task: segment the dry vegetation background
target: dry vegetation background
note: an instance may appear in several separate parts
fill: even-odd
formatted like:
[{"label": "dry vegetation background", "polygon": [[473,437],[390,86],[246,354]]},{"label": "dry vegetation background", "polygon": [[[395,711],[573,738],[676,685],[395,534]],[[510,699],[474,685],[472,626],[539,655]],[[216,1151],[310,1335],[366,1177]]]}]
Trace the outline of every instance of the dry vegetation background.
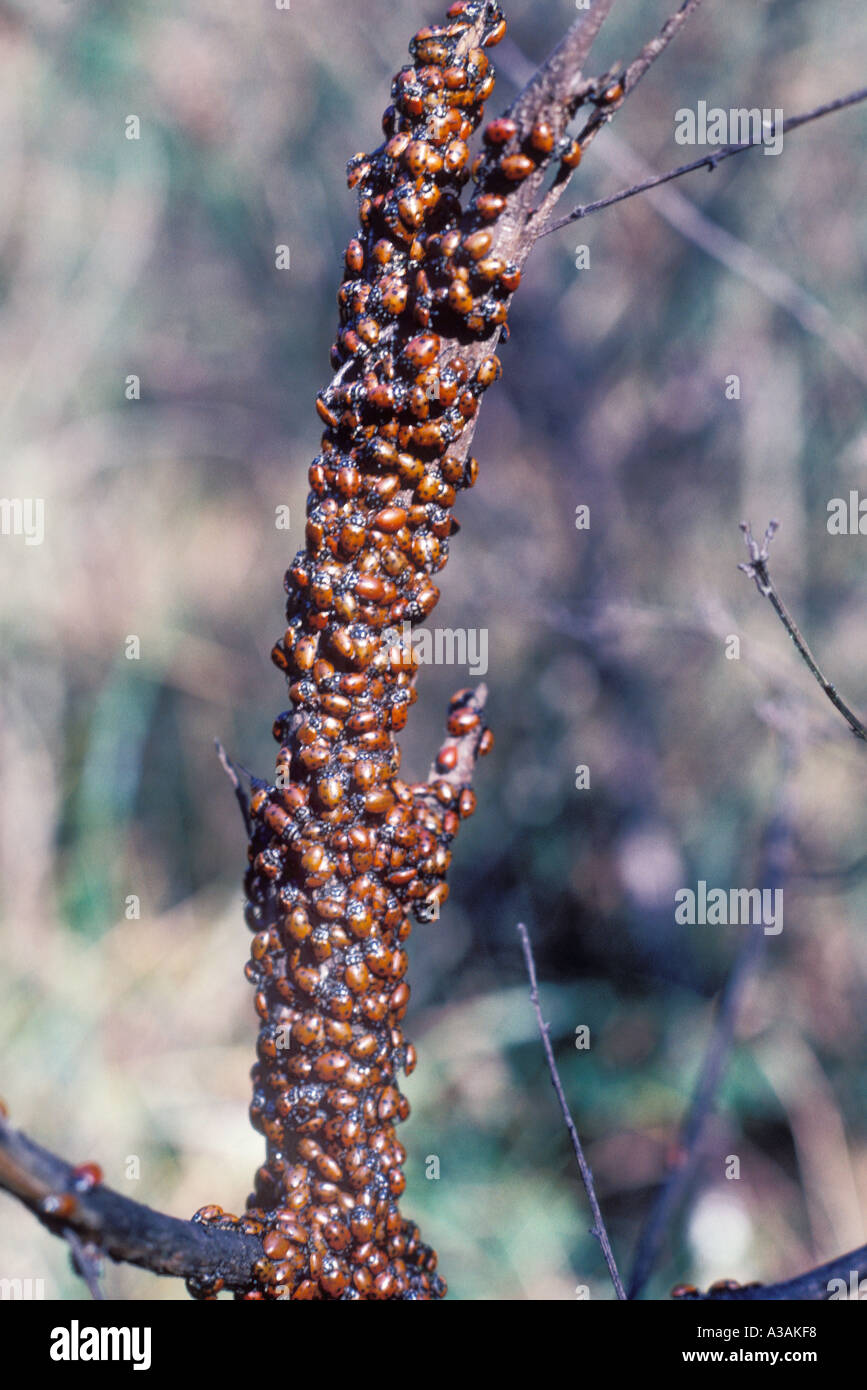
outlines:
[{"label": "dry vegetation background", "polygon": [[[421,1057],[411,1084],[407,1211],[419,1218],[456,1298],[566,1299],[580,1281],[609,1295],[536,1038],[513,924],[524,917],[536,941],[545,1006],[618,1254],[630,1250],[694,1077],[714,997],[745,928],[675,928],[673,890],[687,885],[752,886],[757,841],[778,796],[781,723],[799,746],[790,793],[797,863],[785,890],[785,924],[749,994],[690,1216],[676,1226],[650,1294],[662,1298],[676,1278],[779,1278],[867,1240],[865,755],[825,707],[768,608],[738,571],[740,517],[781,519],[774,573],[827,666],[856,705],[867,706],[865,538],[827,535],[826,502],[865,482],[864,369],[837,329],[866,341],[864,163],[867,116],[861,107],[790,136],[781,158],[750,155],[562,231],[537,247],[515,304],[503,382],[485,403],[476,442],[481,481],[464,502],[437,622],[488,629],[494,754],[479,768],[479,811],[458,842],[450,903],[439,926],[414,931],[410,1031]],[[294,0],[290,11],[220,0],[95,3],[0,3],[0,339],[3,495],[45,497],[45,544],[2,538],[0,1089],[17,1124],[73,1160],[98,1159],[112,1186],[183,1217],[208,1200],[239,1211],[262,1147],[245,1119],[255,1030],[240,893],[245,841],[237,808],[211,749],[216,734],[247,767],[272,767],[271,722],[286,698],[267,651],[282,630],[282,572],[302,539],[307,468],[321,433],[312,398],[327,376],[343,247],[356,223],[342,168],[352,152],[377,144],[387,89],[413,31],[442,12],[426,0]],[[867,21],[860,3],[709,1],[593,150],[573,187],[582,202],[618,187],[624,142],[658,170],[691,155],[673,143],[675,110],[698,102],[802,109],[861,85],[867,61]],[[829,311],[811,332],[775,299],[686,240],[663,216],[684,195],[758,255],[760,275],[785,274]],[[79,1296],[63,1247],[3,1198],[0,1275],[45,1278],[48,1298]],[[443,667],[424,672],[404,765],[421,773],[440,735],[446,699],[468,674]],[[510,0],[510,34],[536,63],[576,15],[568,0]],[[670,5],[621,0],[599,47],[599,66],[631,56]],[[185,1298],[180,1283],[112,1267],[106,1285],[113,1297]],[[593,1050],[579,1055],[570,1041],[578,1024],[592,1027]],[[724,1181],[722,1155],[741,1156],[741,1181]],[[272,524],[279,503],[292,507],[290,537]],[[590,533],[573,529],[576,504],[591,505]],[[291,271],[274,269],[275,244],[291,245]],[[724,376],[739,373],[743,399],[725,400]],[[574,790],[576,764],[590,764],[591,791]],[[142,401],[124,400],[127,374],[141,376]],[[424,1180],[425,1155],[440,1155],[441,1181]],[[129,893],[141,895],[141,921],[123,919]],[[728,633],[741,635],[741,660],[724,659]],[[124,139],[126,115],[141,117],[141,140]],[[127,635],[141,637],[141,661],[124,659]],[[590,269],[574,269],[576,244],[590,246]],[[140,1156],[141,1179],[125,1179],[126,1156]],[[492,112],[515,91],[504,76]]]}]

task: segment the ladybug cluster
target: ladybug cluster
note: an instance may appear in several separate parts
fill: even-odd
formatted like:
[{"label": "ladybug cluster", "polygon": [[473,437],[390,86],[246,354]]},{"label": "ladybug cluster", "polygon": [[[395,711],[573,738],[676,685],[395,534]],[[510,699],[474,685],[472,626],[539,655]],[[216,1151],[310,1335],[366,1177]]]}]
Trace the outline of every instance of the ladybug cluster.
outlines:
[{"label": "ladybug cluster", "polygon": [[[492,253],[492,227],[507,205],[509,189],[558,150],[547,126],[534,127],[527,153],[504,148],[518,133],[514,122],[500,118],[485,131],[485,151],[470,169],[468,142],[495,83],[486,52],[506,32],[502,11],[492,0],[457,0],[443,24],[422,29],[409,45],[413,62],[398,73],[383,121],[385,141],[375,153],[351,159],[347,181],[358,191],[360,230],[347,246],[331,385],[316,398],[325,433],[310,472],[305,544],[286,575],[287,629],[271,656],[287,676],[292,707],[274,722],[278,752],[274,785],[253,785],[246,918],[254,934],[248,971],[261,1021],[250,1118],[268,1146],[243,1218],[205,1206],[195,1220],[262,1236],[264,1254],[244,1299],[439,1299],[446,1293],[433,1253],[399,1211],[405,1154],[394,1129],[410,1109],[398,1086],[398,1071],[412,1072],[416,1055],[400,1029],[409,999],[406,944],[411,917],[430,921],[446,899],[451,840],[476,803],[470,785],[474,761],[493,741],[482,720],[482,692],[460,691],[450,705],[446,738],[426,783],[401,781],[398,733],[415,699],[416,656],[398,634],[429,617],[440,596],[432,577],[447,561],[456,493],[476,482],[477,465],[466,447],[481,395],[501,374],[498,358],[465,351],[502,330],[520,270]],[[188,1285],[195,1297],[215,1298],[220,1281]],[[469,208],[462,208],[460,193],[472,174],[479,185]]]},{"label": "ladybug cluster", "polygon": [[706,1293],[702,1294],[695,1285],[684,1283],[678,1284],[671,1290],[670,1298],[680,1300],[711,1299],[720,1297],[737,1291],[741,1289],[752,1289],[762,1287],[761,1283],[755,1281],[744,1285],[735,1280],[723,1278],[716,1281],[710,1285]]}]

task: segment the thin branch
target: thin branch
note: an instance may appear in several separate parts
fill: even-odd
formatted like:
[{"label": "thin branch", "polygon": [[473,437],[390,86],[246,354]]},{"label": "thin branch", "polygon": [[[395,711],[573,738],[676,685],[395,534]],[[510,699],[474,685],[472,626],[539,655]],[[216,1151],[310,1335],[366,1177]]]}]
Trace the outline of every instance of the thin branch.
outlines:
[{"label": "thin branch", "polygon": [[[677,1160],[669,1176],[660,1188],[639,1238],[629,1285],[629,1298],[637,1298],[651,1275],[671,1220],[677,1211],[695,1173],[707,1122],[714,1109],[733,1043],[736,1025],[747,986],[755,974],[764,953],[765,937],[762,931],[752,928],[739,949],[721,993],[717,1010],[687,1110],[681,1122],[675,1148]],[[779,809],[767,828],[761,858],[760,881],[772,890],[781,886],[787,866],[791,841],[791,828],[781,792]]]},{"label": "thin branch", "polygon": [[70,1248],[70,1255],[73,1268],[86,1284],[92,1298],[96,1301],[102,1301],[105,1297],[100,1284],[100,1263],[97,1250],[92,1243],[83,1241],[71,1227],[65,1227],[63,1234]]},{"label": "thin branch", "polygon": [[[595,202],[577,206],[570,213],[545,227],[538,236],[546,236],[593,213],[628,199],[702,168],[712,171],[727,158],[764,145],[764,140],[722,146],[714,152],[660,174],[654,175]],[[782,132],[787,134],[824,116],[867,100],[867,88],[863,88],[783,121]],[[773,135],[777,131],[773,125],[769,131]]]},{"label": "thin branch", "polygon": [[548,1026],[544,1021],[540,1004],[534,958],[527,928],[524,924],[519,924],[518,929],[521,939],[523,952],[530,983],[530,996],[536,1016],[551,1078],[571,1141],[583,1183],[594,1218],[594,1224],[590,1232],[600,1244],[618,1299],[625,1300],[627,1296],[620,1277],[597,1198],[591,1169],[585,1157],[579,1136],[570,1112],[558,1071],[549,1034]]},{"label": "thin branch", "polygon": [[96,1250],[118,1262],[129,1263],[166,1276],[194,1278],[199,1281],[222,1280],[225,1288],[244,1290],[254,1281],[253,1267],[264,1256],[261,1242],[253,1235],[210,1229],[199,1223],[183,1221],[155,1211],[100,1184],[92,1186],[79,1180],[75,1168],[11,1127],[5,1118],[0,1117],[0,1187],[19,1199],[54,1235],[77,1238],[91,1262]]},{"label": "thin branch", "polygon": [[[600,79],[584,79],[583,68],[597,35],[614,4],[614,0],[595,0],[593,8],[574,22],[560,43],[545,62],[534,72],[508,109],[508,114],[518,125],[517,143],[523,141],[537,122],[544,120],[550,122],[558,138],[564,134],[577,109],[587,101],[599,95]],[[503,228],[497,230],[498,241],[504,231],[513,243],[509,248],[509,255],[519,266],[523,264],[538,236],[537,227],[546,221],[550,208],[558,201],[571,177],[572,169],[561,165],[552,186],[537,204],[537,198],[552,160],[541,162],[535,174],[525,180],[511,197]]]},{"label": "thin branch", "polygon": [[710,1035],[687,1111],[682,1121],[675,1147],[676,1160],[667,1179],[660,1188],[640,1235],[629,1284],[629,1298],[634,1299],[640,1295],[654,1269],[667,1231],[695,1174],[698,1164],[700,1145],[708,1119],[713,1111],[733,1041],[735,1027],[746,986],[753,976],[764,951],[764,936],[759,930],[751,930],[740,947],[722,991]]},{"label": "thin branch", "polygon": [[750,556],[749,563],[741,563],[738,567],[755,580],[759,593],[768,598],[801,657],[829,700],[842,715],[855,737],[867,742],[867,727],[845,702],[821,670],[798,627],[779,595],[768,572],[769,546],[780,524],[772,520],[768,525],[761,544],[754,539],[749,523],[740,523]]},{"label": "thin branch", "polygon": [[826,1301],[832,1297],[829,1286],[832,1281],[842,1281],[846,1289],[856,1288],[867,1275],[867,1246],[863,1246],[788,1281],[770,1285],[749,1285],[728,1289],[709,1290],[705,1293],[689,1295],[684,1301]]},{"label": "thin branch", "polygon": [[[650,202],[656,212],[683,236],[790,314],[806,332],[818,337],[856,379],[867,384],[867,346],[851,329],[838,323],[827,307],[784,271],[713,220],[680,191],[659,186],[698,168],[715,168],[721,152],[713,153],[661,175],[653,175],[643,160],[622,141],[609,134],[601,156],[619,175],[632,180],[630,186],[597,202],[583,205],[557,222],[540,226],[539,239],[593,212],[645,191],[658,190]],[[506,39],[498,61],[516,84],[527,83],[535,68],[514,41]],[[790,129],[867,98],[867,88],[790,119]],[[738,153],[753,147],[749,144],[730,147],[730,153]],[[601,79],[587,88],[605,86]]]},{"label": "thin branch", "polygon": [[231,782],[235,795],[236,801],[240,807],[240,814],[244,818],[247,835],[250,835],[250,804],[240,782],[240,778],[231,759],[219,739],[215,737],[214,744],[222,769]]},{"label": "thin branch", "polygon": [[232,784],[235,796],[241,811],[248,837],[251,832],[251,824],[248,799],[241,785],[237,771],[219,739],[215,738],[214,742],[217,755],[223,769]]},{"label": "thin branch", "polygon": [[[615,0],[593,0],[593,6],[574,22],[556,49],[538,69],[533,71],[506,113],[518,124],[513,147],[520,148],[538,121],[550,123],[555,136],[555,152],[578,108],[589,102],[601,102],[606,121],[621,107],[627,91],[612,99],[612,86],[628,80],[633,86],[667,45],[700,0],[687,0],[655,39],[644,47],[624,75],[612,74],[587,80],[582,71],[596,37]],[[499,257],[521,269],[571,178],[572,168],[559,164],[552,186],[545,191],[543,185],[558,157],[554,152],[509,194],[507,206],[492,228],[493,240],[488,255]],[[462,347],[462,355],[470,371],[496,349],[502,331],[498,327],[488,338]],[[461,435],[453,453],[462,460],[469,454],[477,421],[475,417]],[[513,72],[517,50],[512,44],[511,51]]]},{"label": "thin branch", "polygon": [[601,128],[608,123],[650,68],[658,59],[689,18],[699,7],[701,0],[683,0],[679,10],[668,18],[659,34],[647,42],[636,57],[627,67],[613,88],[606,92],[604,101],[599,103],[577,138],[583,151],[587,149]]},{"label": "thin branch", "polygon": [[586,98],[588,90],[595,86],[583,80],[583,67],[602,26],[616,0],[595,0],[592,8],[574,21],[557,47],[533,75],[509,109],[509,113],[522,127],[531,126],[545,106],[555,108],[560,124],[565,124],[563,119],[564,109],[571,115]]},{"label": "thin branch", "polygon": [[[595,109],[578,136],[582,152],[586,151],[600,129],[610,121],[655,61],[659,58],[690,16],[700,6],[701,0],[683,0],[680,9],[668,18],[659,34],[647,42],[622,74],[609,74],[603,80],[587,84],[587,99],[595,97]],[[533,240],[545,234],[550,213],[564,191],[569,175],[567,170],[564,175],[557,178],[545,196],[533,220]]]},{"label": "thin branch", "polygon": [[624,98],[631,92],[653,64],[662,54],[690,16],[699,6],[702,0],[683,0],[679,10],[668,18],[659,34],[645,45],[637,57],[627,68],[623,78]]},{"label": "thin branch", "polygon": [[[680,191],[672,187],[658,189],[650,194],[650,207],[686,239],[745,281],[754,286],[771,302],[783,308],[805,331],[818,338],[859,381],[867,384],[867,346],[852,329],[838,322],[827,307],[782,269],[711,218]],[[647,175],[648,168],[636,153],[614,135],[609,135],[601,152],[603,160],[628,178],[638,181]]]}]

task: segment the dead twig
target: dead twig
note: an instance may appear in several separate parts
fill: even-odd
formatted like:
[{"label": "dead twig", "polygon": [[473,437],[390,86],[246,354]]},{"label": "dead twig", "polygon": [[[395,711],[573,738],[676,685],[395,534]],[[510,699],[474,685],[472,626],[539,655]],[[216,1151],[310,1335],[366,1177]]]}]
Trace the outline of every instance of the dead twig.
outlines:
[{"label": "dead twig", "polygon": [[96,1251],[117,1261],[133,1264],[160,1275],[222,1281],[227,1289],[245,1289],[250,1287],[256,1262],[264,1257],[261,1243],[255,1236],[229,1231],[209,1230],[205,1225],[173,1218],[125,1197],[102,1184],[90,1185],[80,1181],[73,1166],[41,1147],[0,1117],[0,1187],[22,1201],[52,1233],[70,1240],[75,1260],[80,1252],[85,1256],[87,1276],[80,1262],[76,1265],[97,1298],[91,1282]]},{"label": "dead twig", "polygon": [[[723,146],[709,154],[661,173],[650,176],[604,198],[576,207],[568,214],[550,223],[538,233],[541,238],[591,214],[631,198],[702,168],[712,171],[722,162],[735,155],[763,146],[765,142],[761,140]],[[863,88],[821,105],[808,112],[791,117],[782,123],[782,133],[787,134],[825,116],[867,100],[867,88]],[[772,125],[768,133],[772,137],[776,132],[776,127]]]},{"label": "dead twig", "polygon": [[813,676],[835,708],[841,713],[855,737],[867,742],[867,727],[842,698],[834,685],[823,673],[794,620],[779,595],[768,571],[769,546],[780,524],[772,519],[767,527],[761,544],[754,539],[749,522],[741,523],[741,527],[750,556],[750,561],[737,566],[756,582],[757,589],[763,597],[767,597],[789,635],[796,649]]},{"label": "dead twig", "polygon": [[552,1082],[572,1144],[584,1187],[589,1201],[594,1220],[590,1233],[600,1244],[618,1300],[626,1300],[627,1296],[617,1266],[596,1194],[592,1172],[584,1154],[583,1148],[567,1102],[557,1067],[547,1025],[544,1020],[540,1004],[534,958],[527,928],[524,924],[519,924],[518,928],[528,975],[530,980],[530,997],[535,1013]]},{"label": "dead twig", "polygon": [[218,758],[224,771],[232,784],[235,796],[240,808],[248,836],[251,830],[251,824],[248,799],[242,787],[235,767],[219,739],[215,738],[214,742]]}]

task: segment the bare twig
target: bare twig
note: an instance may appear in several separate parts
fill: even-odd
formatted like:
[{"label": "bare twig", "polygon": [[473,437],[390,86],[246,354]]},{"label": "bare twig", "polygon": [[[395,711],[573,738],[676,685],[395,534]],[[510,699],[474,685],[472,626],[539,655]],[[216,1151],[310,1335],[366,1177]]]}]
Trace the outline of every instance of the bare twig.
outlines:
[{"label": "bare twig", "polygon": [[[680,9],[667,20],[659,34],[645,44],[638,55],[621,74],[607,74],[604,79],[586,83],[582,100],[595,99],[595,108],[577,138],[583,153],[589,147],[599,130],[610,121],[654,62],[658,59],[692,13],[698,8],[702,0],[683,0]],[[564,191],[569,176],[567,172],[557,178],[540,205],[532,223],[533,241],[546,234],[550,213]]]},{"label": "bare twig", "polygon": [[235,767],[219,739],[215,738],[214,742],[218,758],[224,771],[232,784],[235,796],[240,808],[248,836],[251,832],[251,824],[248,799],[242,787]]},{"label": "bare twig", "polygon": [[[662,187],[650,192],[649,201],[654,211],[687,240],[759,291],[771,302],[783,308],[804,330],[822,341],[844,367],[863,383],[867,383],[867,344],[849,327],[838,320],[824,304],[779,266],[715,221],[675,187]],[[641,181],[648,173],[648,168],[640,157],[613,134],[609,135],[600,153],[603,160],[627,178]]]},{"label": "bare twig", "polygon": [[[659,174],[653,175],[602,199],[576,207],[567,215],[547,225],[539,232],[539,236],[545,236],[591,214],[703,168],[713,171],[723,161],[733,156],[764,145],[763,140],[723,146],[707,155]],[[867,100],[867,88],[863,88],[788,119],[782,123],[782,133],[787,134],[824,116]],[[769,135],[776,134],[776,127],[771,125]]]},{"label": "bare twig", "polygon": [[[663,186],[683,174],[699,168],[715,169],[719,151],[660,175],[654,175],[646,164],[625,142],[610,134],[600,152],[602,160],[632,184],[599,201],[579,206],[565,217],[540,227],[539,239],[585,216],[649,190],[653,209],[685,238],[789,313],[805,331],[820,339],[851,374],[867,384],[867,345],[847,326],[838,322],[827,307],[782,269],[720,225],[676,189]],[[535,68],[514,40],[505,40],[498,62],[516,84],[527,83]],[[867,88],[790,119],[790,129],[867,98]],[[740,153],[754,146],[749,144],[729,147],[729,153]]]},{"label": "bare twig", "polygon": [[613,88],[607,92],[605,101],[598,105],[577,137],[583,152],[587,149],[601,128],[608,123],[653,64],[659,58],[690,16],[699,6],[702,0],[684,0],[679,9],[667,19],[660,33],[646,43],[637,56],[627,67]]},{"label": "bare twig", "polygon": [[97,1250],[118,1262],[130,1263],[161,1275],[223,1280],[226,1289],[248,1289],[253,1279],[253,1267],[263,1256],[262,1244],[255,1236],[220,1230],[209,1230],[205,1225],[173,1218],[125,1197],[103,1185],[88,1186],[76,1181],[76,1169],[11,1127],[5,1118],[0,1117],[0,1187],[22,1201],[52,1233],[70,1239],[74,1252],[82,1247],[91,1263]]},{"label": "bare twig", "polygon": [[618,1299],[625,1300],[627,1296],[621,1280],[597,1198],[592,1173],[584,1154],[580,1139],[569,1109],[557,1067],[547,1025],[544,1020],[540,1004],[534,958],[527,928],[524,924],[519,924],[518,928],[530,984],[530,997],[535,1012],[553,1086],[559,1102],[594,1218],[594,1224],[590,1231],[600,1244]]},{"label": "bare twig", "polygon": [[628,66],[623,78],[624,98],[632,91],[654,62],[658,59],[689,17],[699,6],[702,0],[684,0],[679,9],[668,18],[659,34],[646,43],[637,57]]},{"label": "bare twig", "polygon": [[[721,993],[717,1010],[688,1108],[681,1122],[675,1148],[677,1158],[670,1174],[659,1190],[639,1238],[629,1285],[629,1298],[637,1298],[650,1277],[670,1222],[678,1209],[697,1168],[701,1143],[707,1122],[714,1108],[734,1039],[735,1028],[747,985],[755,974],[764,953],[765,936],[761,930],[752,929],[742,943]],[[785,803],[785,791],[781,791],[779,806],[765,833],[761,860],[760,881],[772,890],[780,887],[787,870],[791,840],[791,826]]]},{"label": "bare twig", "polygon": [[773,520],[767,526],[761,545],[754,539],[749,522],[740,524],[750,556],[749,562],[739,564],[739,568],[755,581],[760,594],[768,598],[800,655],[829,700],[842,715],[855,737],[867,742],[867,727],[845,702],[821,670],[794,620],[783,603],[768,573],[769,546],[780,524]]},{"label": "bare twig", "polygon": [[687,1111],[682,1121],[674,1150],[676,1157],[669,1176],[660,1188],[640,1235],[629,1284],[629,1298],[634,1299],[640,1295],[656,1264],[663,1241],[697,1169],[701,1142],[724,1074],[734,1036],[734,1031],[746,985],[752,977],[764,950],[764,935],[753,929],[742,942],[722,991],[710,1035]]},{"label": "bare twig", "polygon": [[75,1271],[87,1286],[92,1298],[96,1301],[103,1301],[105,1296],[100,1285],[100,1264],[96,1248],[92,1243],[82,1241],[75,1231],[68,1227],[62,1232],[70,1248],[71,1262]]}]

